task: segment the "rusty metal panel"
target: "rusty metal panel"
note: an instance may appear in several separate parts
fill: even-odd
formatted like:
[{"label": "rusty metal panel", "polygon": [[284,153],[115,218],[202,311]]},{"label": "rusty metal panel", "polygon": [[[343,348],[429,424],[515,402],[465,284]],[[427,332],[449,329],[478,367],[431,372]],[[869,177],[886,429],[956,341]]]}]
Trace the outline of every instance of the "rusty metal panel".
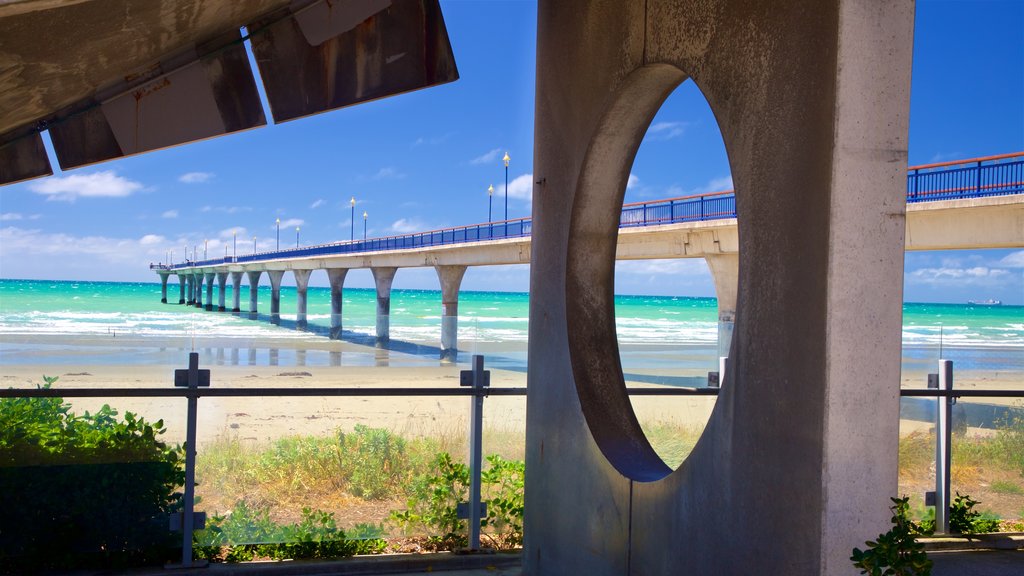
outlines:
[{"label": "rusty metal panel", "polygon": [[391,5],[391,0],[362,0],[358,2],[350,2],[342,3],[314,1],[293,0],[290,7],[308,43],[313,46],[317,46],[334,37],[351,30],[372,16]]},{"label": "rusty metal panel", "polygon": [[254,22],[247,27],[253,32],[252,46],[275,121],[281,122],[366,101],[453,81],[459,77],[438,0],[398,0],[353,28],[315,46],[308,41],[299,22],[294,18],[285,18],[275,15]]},{"label": "rusty metal panel", "polygon": [[42,176],[52,175],[52,170],[41,137],[38,133],[22,136],[0,145],[0,185],[8,184]]},{"label": "rusty metal panel", "polygon": [[[216,136],[265,124],[265,118],[246,53],[237,30],[206,44],[127,76],[98,95],[94,103],[54,125],[51,134],[61,167],[67,169]],[[196,58],[196,53],[208,53],[206,57]]]}]

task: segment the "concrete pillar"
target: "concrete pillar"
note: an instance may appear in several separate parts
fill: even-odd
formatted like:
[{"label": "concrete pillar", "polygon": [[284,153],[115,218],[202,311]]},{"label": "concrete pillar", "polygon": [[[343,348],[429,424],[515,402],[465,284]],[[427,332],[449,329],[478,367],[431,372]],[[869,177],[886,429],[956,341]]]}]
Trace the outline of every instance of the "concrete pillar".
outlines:
[{"label": "concrete pillar", "polygon": [[212,273],[205,273],[206,292],[205,309],[208,311],[212,311],[213,307],[213,293],[214,287],[213,283],[216,276],[216,274]]},{"label": "concrete pillar", "polygon": [[735,321],[737,291],[738,287],[739,261],[739,254],[713,254],[705,257],[714,281],[718,305],[718,357],[728,357],[732,340]]},{"label": "concrete pillar", "polygon": [[281,281],[285,272],[281,270],[271,270],[267,272],[271,282],[271,323],[276,324],[280,324],[280,291]]},{"label": "concrete pillar", "polygon": [[167,286],[169,275],[169,273],[160,273],[161,287],[161,303],[166,304],[167,302]]},{"label": "concrete pillar", "polygon": [[241,281],[243,274],[242,272],[229,272],[232,280],[233,292],[233,300],[232,313],[240,313],[240,299]]},{"label": "concrete pillar", "polygon": [[186,304],[186,286],[187,280],[185,275],[180,273],[176,275],[178,276],[180,292],[179,293],[179,300],[178,304],[181,305]]},{"label": "concrete pillar", "polygon": [[463,266],[440,265],[435,267],[442,288],[442,307],[441,360],[457,360],[457,336],[458,302],[459,288],[467,267]]},{"label": "concrete pillar", "polygon": [[380,267],[376,268],[370,268],[375,281],[377,302],[376,323],[376,336],[378,343],[386,343],[389,339],[389,334],[390,294],[393,280],[398,268],[394,267]]},{"label": "concrete pillar", "polygon": [[293,270],[296,284],[296,327],[303,330],[307,325],[307,295],[308,281],[312,270]]},{"label": "concrete pillar", "polygon": [[343,293],[343,285],[348,269],[343,269],[329,268],[327,271],[329,279],[331,291],[331,313],[330,338],[335,339],[340,338],[342,331],[342,315]]},{"label": "concrete pillar", "polygon": [[194,301],[194,307],[203,308],[203,291],[204,275],[201,273],[195,273],[193,276],[195,280],[194,283],[195,288]]},{"label": "concrete pillar", "polygon": [[218,305],[218,311],[223,312],[226,310],[225,302],[226,300],[226,282],[228,274],[227,272],[218,272],[217,276],[219,292]]},{"label": "concrete pillar", "polygon": [[[534,181],[532,247],[530,302],[523,572],[532,576],[652,574],[853,574],[850,550],[889,528],[888,498],[896,493],[905,179],[913,4],[840,0],[798,0],[770,6],[744,0],[625,0],[613,3],[541,0],[538,6]],[[692,78],[711,106],[729,154],[739,213],[739,275],[730,368],[703,435],[681,467],[672,472],[653,451],[634,414],[625,391],[614,328],[614,261],[621,203],[637,149],[664,99],[686,78]]]},{"label": "concrete pillar", "polygon": [[186,305],[190,306],[194,305],[195,299],[195,280],[194,275],[190,273],[187,276],[187,301]]},{"label": "concrete pillar", "polygon": [[249,293],[250,297],[249,304],[249,311],[250,317],[255,318],[257,314],[258,288],[260,277],[263,271],[248,271],[247,273],[249,284]]}]

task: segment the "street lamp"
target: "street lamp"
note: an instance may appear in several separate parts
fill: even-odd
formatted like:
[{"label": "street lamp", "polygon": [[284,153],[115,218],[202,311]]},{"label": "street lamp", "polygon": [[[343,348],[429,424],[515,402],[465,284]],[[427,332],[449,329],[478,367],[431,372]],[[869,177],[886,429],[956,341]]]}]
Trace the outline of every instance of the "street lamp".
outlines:
[{"label": "street lamp", "polygon": [[489,207],[488,212],[488,222],[492,222],[492,207],[493,197],[492,199],[494,188],[493,190],[493,185],[489,185],[487,190],[488,194],[488,203]]},{"label": "street lamp", "polygon": [[256,252],[256,248],[257,244],[256,243],[256,238],[257,238],[254,234],[253,239],[253,254],[257,253]]},{"label": "street lamp", "polygon": [[351,225],[350,234],[350,241],[354,241],[354,209],[356,202],[354,196],[350,199],[351,210],[351,214],[350,221]]},{"label": "street lamp", "polygon": [[208,239],[204,239],[204,259],[205,261],[208,257]]},{"label": "street lamp", "polygon": [[237,230],[233,230],[233,257],[237,259]]},{"label": "street lamp", "polygon": [[508,221],[508,170],[510,159],[508,152],[506,151],[503,160],[505,168],[505,220]]},{"label": "street lamp", "polygon": [[299,246],[299,235],[300,227],[297,226],[296,229],[296,248],[300,247]]},{"label": "street lamp", "polygon": [[364,242],[365,242],[367,235],[367,222],[368,214],[365,210],[363,214],[364,222]]},{"label": "street lamp", "polygon": [[277,231],[276,246],[276,250],[280,250],[280,218],[277,218],[276,221]]}]

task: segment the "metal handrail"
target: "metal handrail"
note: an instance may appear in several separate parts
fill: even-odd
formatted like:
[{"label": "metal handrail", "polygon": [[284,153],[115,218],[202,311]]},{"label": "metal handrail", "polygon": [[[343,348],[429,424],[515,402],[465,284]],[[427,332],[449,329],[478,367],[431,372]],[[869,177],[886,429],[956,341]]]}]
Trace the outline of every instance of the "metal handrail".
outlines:
[{"label": "metal handrail", "polygon": [[[526,218],[475,224],[400,235],[331,243],[282,250],[278,250],[161,266],[160,271],[282,259],[423,248],[504,239],[529,237],[532,232],[532,218]],[[908,203],[985,197],[1024,193],[1024,152],[1006,154],[908,167],[906,199]],[[735,192],[729,190],[645,202],[627,203],[622,206],[620,228],[727,219],[737,217]]]}]

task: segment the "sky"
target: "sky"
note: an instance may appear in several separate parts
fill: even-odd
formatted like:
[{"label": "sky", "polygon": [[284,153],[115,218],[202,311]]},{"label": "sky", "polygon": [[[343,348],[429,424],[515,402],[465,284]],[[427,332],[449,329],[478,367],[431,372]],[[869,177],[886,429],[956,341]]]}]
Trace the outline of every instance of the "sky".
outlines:
[{"label": "sky", "polygon": [[[527,1],[442,0],[441,5],[461,78],[453,83],[280,124],[258,129],[60,173],[50,177],[0,188],[0,278],[132,281],[157,281],[148,263],[183,258],[186,248],[217,257],[236,248],[239,255],[258,250],[275,248],[277,219],[281,220],[280,246],[300,245],[319,244],[362,236],[364,223],[370,238],[488,221],[488,186],[494,185],[493,218],[504,219],[505,170],[500,157],[509,152],[508,218],[530,216],[531,202],[536,3]],[[910,113],[909,162],[915,164],[1024,151],[1024,1],[918,0],[917,6]],[[731,188],[729,163],[714,117],[699,90],[689,81],[673,92],[653,121],[635,161],[626,196],[627,203]],[[958,302],[990,298],[1024,305],[1024,250],[907,252],[904,299],[913,302]],[[703,259],[619,262],[616,275],[616,293],[714,296],[714,287]],[[465,276],[462,290],[527,291],[529,266],[472,267]],[[433,269],[400,269],[394,288],[439,289]],[[368,269],[349,273],[346,287],[373,287]],[[314,273],[311,284],[327,285],[326,273]],[[354,224],[349,200],[356,199]]]}]

